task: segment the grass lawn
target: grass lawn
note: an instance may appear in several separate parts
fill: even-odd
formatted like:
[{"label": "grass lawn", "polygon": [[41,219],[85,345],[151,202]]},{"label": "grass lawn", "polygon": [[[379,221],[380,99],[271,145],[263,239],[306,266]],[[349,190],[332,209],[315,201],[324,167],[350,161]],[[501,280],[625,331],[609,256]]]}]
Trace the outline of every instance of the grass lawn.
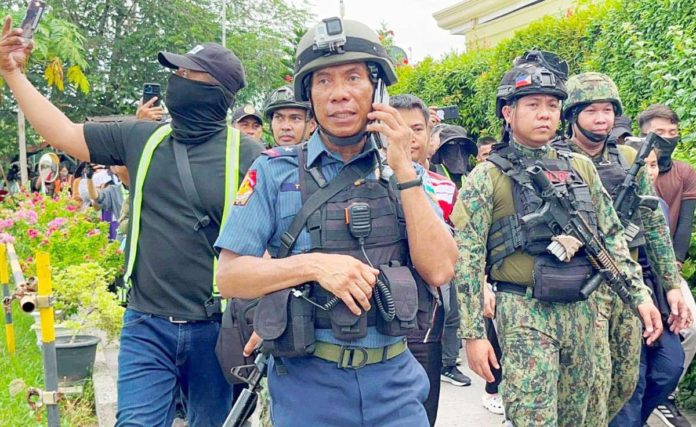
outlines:
[{"label": "grass lawn", "polygon": [[[45,410],[40,411],[41,420],[37,420],[37,416],[29,407],[26,402],[26,388],[31,387],[43,388],[43,375],[41,350],[36,344],[36,336],[30,328],[33,322],[31,316],[22,312],[17,308],[17,304],[13,304],[13,318],[16,340],[16,351],[14,357],[9,356],[6,340],[4,320],[0,329],[0,426],[25,427],[46,425],[46,419]],[[91,383],[85,385],[83,395],[79,398],[71,397],[60,405],[61,426],[80,427],[97,426],[97,422],[94,406],[94,395]],[[15,380],[21,380],[24,384],[24,389],[12,397],[9,384]]]}]

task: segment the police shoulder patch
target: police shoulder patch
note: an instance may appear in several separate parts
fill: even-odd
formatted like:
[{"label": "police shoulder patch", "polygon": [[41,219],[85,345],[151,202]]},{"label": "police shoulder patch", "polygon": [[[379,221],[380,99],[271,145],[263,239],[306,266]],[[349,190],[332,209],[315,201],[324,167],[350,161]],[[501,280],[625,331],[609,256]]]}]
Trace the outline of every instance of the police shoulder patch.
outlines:
[{"label": "police shoulder patch", "polygon": [[267,150],[262,153],[270,158],[285,157],[298,157],[298,146],[279,146]]},{"label": "police shoulder patch", "polygon": [[247,172],[237,192],[236,197],[234,203],[235,206],[244,206],[248,203],[249,199],[254,192],[254,188],[257,182],[257,170],[252,169]]}]

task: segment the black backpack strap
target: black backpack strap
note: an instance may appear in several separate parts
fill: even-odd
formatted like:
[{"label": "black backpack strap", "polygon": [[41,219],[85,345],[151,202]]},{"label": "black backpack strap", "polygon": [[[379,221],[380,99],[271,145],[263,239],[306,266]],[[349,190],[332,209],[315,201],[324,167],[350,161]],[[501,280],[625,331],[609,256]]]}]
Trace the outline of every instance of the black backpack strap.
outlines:
[{"label": "black backpack strap", "polygon": [[186,198],[197,220],[193,227],[195,231],[202,231],[215,254],[218,256],[219,252],[215,247],[215,242],[219,233],[219,228],[213,222],[210,216],[206,213],[197,190],[196,189],[193,178],[186,146],[172,138],[174,154],[177,168]]},{"label": "black backpack strap", "polygon": [[[359,161],[343,168],[340,173],[325,186],[312,194],[306,200],[285,233],[280,238],[281,243],[277,258],[283,258],[288,256],[310,215],[318,209],[333,197],[347,187],[354,184],[357,180],[366,178],[376,165],[372,156],[369,161]],[[301,161],[298,167],[302,168],[305,166]]]}]

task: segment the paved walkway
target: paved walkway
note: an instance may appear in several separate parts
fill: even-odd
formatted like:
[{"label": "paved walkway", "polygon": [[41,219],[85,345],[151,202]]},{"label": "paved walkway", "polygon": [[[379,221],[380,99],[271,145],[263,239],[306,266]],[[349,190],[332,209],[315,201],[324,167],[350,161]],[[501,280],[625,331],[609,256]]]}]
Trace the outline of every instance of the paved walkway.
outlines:
[{"label": "paved walkway", "polygon": [[[472,378],[472,385],[467,387],[459,387],[443,382],[442,384],[438,416],[437,427],[500,427],[503,421],[502,416],[492,414],[483,407],[481,399],[484,388],[484,381],[470,371],[466,366],[466,359],[460,368],[465,374]],[[97,356],[97,361],[94,374],[95,394],[100,422],[99,426],[113,426],[115,421],[116,386],[117,364],[117,343],[111,343],[104,348],[101,344]],[[650,427],[666,427],[657,417],[653,416],[648,423]],[[696,414],[690,414],[689,418],[692,424],[696,427]],[[251,423],[251,427],[258,427],[255,416]],[[462,359],[465,357],[462,351]]]}]

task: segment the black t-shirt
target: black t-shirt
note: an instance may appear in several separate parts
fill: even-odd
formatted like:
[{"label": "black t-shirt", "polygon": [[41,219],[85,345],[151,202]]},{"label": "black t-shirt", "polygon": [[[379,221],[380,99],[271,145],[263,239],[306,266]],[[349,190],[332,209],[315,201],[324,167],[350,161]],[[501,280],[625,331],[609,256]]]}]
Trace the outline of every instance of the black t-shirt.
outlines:
[{"label": "black t-shirt", "polygon": [[[214,252],[202,231],[195,231],[193,227],[197,220],[184,191],[177,171],[171,135],[154,151],[143,187],[139,240],[136,261],[131,279],[133,284],[129,296],[129,307],[151,314],[191,320],[203,320],[207,318],[203,305],[211,296],[212,289]],[[107,165],[124,165],[128,168],[132,189],[137,181],[138,166],[146,142],[161,123],[145,121],[119,123],[89,123],[84,125],[84,134],[92,162]],[[222,131],[205,143],[187,146],[191,169],[198,194],[213,223],[220,225],[223,210],[226,131]],[[251,138],[242,136],[240,141],[239,184],[248,169],[265,147]],[[130,247],[131,220],[126,248]]]}]

